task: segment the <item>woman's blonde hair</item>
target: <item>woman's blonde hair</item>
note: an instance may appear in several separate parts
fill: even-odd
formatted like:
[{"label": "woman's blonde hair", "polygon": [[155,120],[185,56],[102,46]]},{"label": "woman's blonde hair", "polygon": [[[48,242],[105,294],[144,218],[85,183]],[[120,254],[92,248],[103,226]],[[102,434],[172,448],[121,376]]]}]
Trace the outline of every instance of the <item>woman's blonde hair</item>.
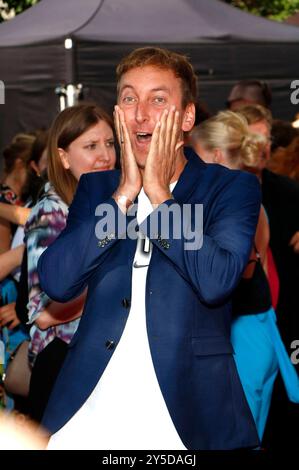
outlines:
[{"label": "woman's blonde hair", "polygon": [[66,204],[70,205],[76,190],[78,182],[69,170],[66,170],[63,165],[58,150],[60,148],[67,150],[70,144],[87,130],[102,120],[106,122],[113,131],[113,122],[109,115],[97,105],[88,103],[85,103],[67,108],[60,113],[54,121],[50,130],[48,144],[48,172],[49,180],[53,185],[58,194]]},{"label": "woman's blonde hair", "polygon": [[194,129],[191,134],[191,141],[196,142],[198,139],[207,150],[212,150],[218,148],[223,152],[230,162],[237,166],[256,167],[266,143],[266,139],[262,136],[258,134],[254,134],[250,132],[246,118],[236,112],[228,111],[220,111],[218,114],[206,120]]}]

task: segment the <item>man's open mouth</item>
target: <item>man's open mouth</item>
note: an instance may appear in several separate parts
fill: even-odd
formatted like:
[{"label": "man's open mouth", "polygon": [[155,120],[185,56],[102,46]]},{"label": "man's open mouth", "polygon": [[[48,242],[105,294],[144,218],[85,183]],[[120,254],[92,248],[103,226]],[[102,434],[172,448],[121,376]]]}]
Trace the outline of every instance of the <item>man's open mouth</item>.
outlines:
[{"label": "man's open mouth", "polygon": [[137,132],[136,134],[137,140],[139,143],[143,143],[150,142],[151,140],[152,135],[151,133],[141,132]]}]

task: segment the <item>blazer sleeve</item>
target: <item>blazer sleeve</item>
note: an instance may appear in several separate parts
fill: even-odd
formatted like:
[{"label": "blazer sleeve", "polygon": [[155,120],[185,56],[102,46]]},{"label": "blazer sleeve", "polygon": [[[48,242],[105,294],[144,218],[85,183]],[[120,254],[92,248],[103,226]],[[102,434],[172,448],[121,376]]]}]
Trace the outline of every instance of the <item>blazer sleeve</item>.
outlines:
[{"label": "blazer sleeve", "polygon": [[[168,237],[163,236],[162,218],[157,216],[160,206],[147,217],[140,227],[143,232],[162,253],[169,258],[181,275],[196,291],[201,301],[211,305],[222,303],[231,293],[236,286],[247,263],[252,245],[258,219],[261,200],[260,186],[256,177],[246,173],[238,172],[237,177],[216,196],[209,214],[205,214],[205,207],[203,207],[204,219],[207,225],[198,227],[195,223],[195,213],[200,207],[190,203],[191,211],[184,211],[184,206],[173,199],[168,200],[164,204],[174,211],[175,216],[169,218],[169,228]],[[197,238],[192,249],[190,242],[195,231]]]},{"label": "blazer sleeve", "polygon": [[[81,294],[87,285],[90,278],[98,267],[103,263],[112,246],[122,238],[130,218],[123,214],[112,197],[100,203],[95,211],[91,211],[87,175],[82,175],[79,182],[78,187],[69,211],[66,227],[57,238],[44,252],[40,257],[38,263],[38,274],[42,288],[50,298],[59,302],[66,302]],[[109,233],[101,238],[99,234],[101,223],[104,227],[108,220]]]}]

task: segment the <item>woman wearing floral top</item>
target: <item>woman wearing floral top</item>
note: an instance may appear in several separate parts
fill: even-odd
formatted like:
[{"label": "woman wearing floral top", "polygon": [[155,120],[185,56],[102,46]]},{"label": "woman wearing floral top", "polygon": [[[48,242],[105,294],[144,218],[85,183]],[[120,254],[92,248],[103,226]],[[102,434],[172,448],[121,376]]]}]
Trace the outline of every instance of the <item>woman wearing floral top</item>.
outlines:
[{"label": "woman wearing floral top", "polygon": [[[68,344],[77,328],[84,304],[86,292],[82,293],[79,297],[63,304],[52,300],[42,291],[39,282],[37,270],[38,259],[42,253],[57,237],[65,227],[68,213],[68,208],[72,200],[81,175],[88,172],[110,170],[114,168],[116,160],[112,120],[103,110],[94,105],[86,104],[80,104],[66,109],[57,116],[50,131],[48,150],[48,171],[50,183],[46,184],[44,193],[32,211],[25,227],[25,240],[28,254],[29,322],[32,326],[30,331],[31,341],[29,347],[29,356],[30,362],[33,367],[29,393],[30,413],[33,419],[40,421],[54,382],[64,359]],[[60,318],[64,318],[63,324]]]},{"label": "woman wearing floral top", "polygon": [[29,293],[28,316],[29,324],[33,324],[30,332],[31,340],[29,351],[29,355],[32,365],[37,355],[57,336],[67,343],[68,343],[76,330],[79,320],[77,319],[73,321],[43,329],[34,324],[40,313],[44,310],[51,300],[40,288],[37,270],[38,259],[43,252],[56,238],[65,227],[68,211],[68,206],[58,195],[50,183],[46,183],[45,187],[45,191],[40,200],[32,210],[29,218],[25,226],[25,240],[27,248],[28,258],[28,279]]}]

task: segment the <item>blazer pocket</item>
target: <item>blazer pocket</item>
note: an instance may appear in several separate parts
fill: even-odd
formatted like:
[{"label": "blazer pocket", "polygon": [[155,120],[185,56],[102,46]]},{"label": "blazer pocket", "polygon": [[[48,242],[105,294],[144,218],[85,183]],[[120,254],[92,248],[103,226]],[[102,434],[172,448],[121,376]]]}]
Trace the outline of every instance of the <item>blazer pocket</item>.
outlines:
[{"label": "blazer pocket", "polygon": [[194,355],[203,356],[215,355],[226,354],[235,354],[231,343],[228,338],[221,336],[218,337],[200,337],[192,338],[192,346]]}]

